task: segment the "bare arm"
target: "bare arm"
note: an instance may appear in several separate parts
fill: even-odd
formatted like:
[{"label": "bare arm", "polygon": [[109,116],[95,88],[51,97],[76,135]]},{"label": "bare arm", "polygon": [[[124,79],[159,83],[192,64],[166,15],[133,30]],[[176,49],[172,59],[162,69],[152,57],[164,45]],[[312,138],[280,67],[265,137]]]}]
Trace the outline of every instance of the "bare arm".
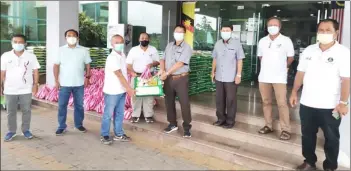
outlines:
[{"label": "bare arm", "polygon": [[216,69],[216,59],[213,59],[212,64],[212,73],[215,73]]},{"label": "bare arm", "polygon": [[162,59],[160,61],[160,69],[161,71],[165,71],[165,61],[166,60]]},{"label": "bare arm", "polygon": [[118,71],[114,71],[114,73],[117,77],[121,83],[124,88],[126,88],[126,90],[128,90],[132,89],[123,75],[121,71],[122,70],[116,70]]},{"label": "bare arm", "polygon": [[288,69],[294,60],[294,57],[288,57],[287,62],[287,67]]},{"label": "bare arm", "polygon": [[132,64],[127,64],[127,69],[128,73],[133,74],[131,73],[136,73],[133,69]]},{"label": "bare arm", "polygon": [[91,75],[91,69],[90,64],[85,64],[86,68],[86,77],[88,77],[88,79]]},{"label": "bare arm", "polygon": [[237,75],[241,75],[242,72],[243,60],[241,59],[237,61]]},{"label": "bare arm", "polygon": [[36,87],[38,85],[39,81],[39,70],[38,69],[34,69],[33,72],[33,83]]},{"label": "bare arm", "polygon": [[4,85],[6,73],[6,71],[1,71],[1,78],[0,82],[1,80],[0,84],[1,83],[0,87],[1,85],[0,90],[1,91],[0,94],[2,95],[4,89]]},{"label": "bare arm", "polygon": [[54,72],[55,82],[58,83],[59,81],[59,65],[58,64],[54,64]]},{"label": "bare arm", "polygon": [[302,86],[305,73],[300,71],[298,71],[295,77],[295,79],[293,87],[292,93],[297,93],[301,86]]},{"label": "bare arm", "polygon": [[153,68],[154,67],[157,67],[160,63],[161,62],[155,61],[151,64]]},{"label": "bare arm", "polygon": [[184,66],[184,63],[182,62],[178,62],[172,66],[167,72],[169,73],[167,74],[171,74],[175,72],[179,69]]},{"label": "bare arm", "polygon": [[342,82],[341,85],[341,95],[340,100],[346,102],[348,101],[350,93],[350,78],[345,77],[341,77]]}]

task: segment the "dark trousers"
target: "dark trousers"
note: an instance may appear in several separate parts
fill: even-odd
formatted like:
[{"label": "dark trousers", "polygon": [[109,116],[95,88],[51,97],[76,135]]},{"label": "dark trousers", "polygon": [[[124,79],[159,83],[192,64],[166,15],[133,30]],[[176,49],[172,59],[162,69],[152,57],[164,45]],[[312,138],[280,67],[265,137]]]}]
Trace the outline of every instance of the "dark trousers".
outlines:
[{"label": "dark trousers", "polygon": [[191,116],[190,104],[189,99],[188,88],[189,90],[189,78],[188,76],[184,76],[174,79],[170,75],[164,82],[165,103],[167,112],[167,116],[168,122],[172,125],[178,126],[177,125],[176,111],[175,100],[176,96],[178,96],[181,108],[182,115],[183,121],[183,126],[184,130],[189,130],[191,129],[191,125],[190,123],[192,119]]},{"label": "dark trousers", "polygon": [[224,82],[216,81],[216,114],[219,122],[225,122],[228,124],[233,124],[235,123],[235,119],[237,108],[237,100],[236,96],[237,90],[237,85],[233,82]]},{"label": "dark trousers", "polygon": [[324,150],[327,159],[323,162],[323,169],[329,169],[336,170],[338,165],[337,161],[338,157],[339,149],[339,138],[340,140],[339,127],[341,122],[341,118],[336,120],[332,115],[333,109],[320,109],[308,107],[301,104],[300,107],[301,131],[302,131],[302,153],[305,158],[305,162],[306,162],[314,167],[317,160],[317,157],[315,153],[318,128],[320,127],[323,131],[325,139]]}]

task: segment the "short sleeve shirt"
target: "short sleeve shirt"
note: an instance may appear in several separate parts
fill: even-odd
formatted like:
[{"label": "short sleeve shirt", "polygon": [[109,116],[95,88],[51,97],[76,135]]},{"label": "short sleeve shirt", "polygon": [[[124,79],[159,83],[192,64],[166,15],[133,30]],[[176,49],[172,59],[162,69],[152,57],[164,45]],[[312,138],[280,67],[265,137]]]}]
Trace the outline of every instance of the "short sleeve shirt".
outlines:
[{"label": "short sleeve shirt", "polygon": [[62,86],[73,87],[80,86],[84,85],[84,75],[85,65],[91,63],[92,59],[91,61],[90,55],[88,49],[82,46],[77,45],[75,48],[71,48],[67,45],[66,45],[59,48],[59,53],[58,57],[55,61],[54,64],[60,65],[59,77],[60,85]]},{"label": "short sleeve shirt", "polygon": [[13,50],[12,51],[6,52],[1,56],[1,71],[5,71],[6,72],[4,85],[4,94],[9,95],[14,95],[29,94],[32,92],[33,80],[33,70],[41,68],[40,67],[40,66],[35,55],[27,51],[23,51],[25,52],[19,57],[15,54]]},{"label": "short sleeve shirt", "polygon": [[119,54],[114,51],[112,51],[110,55],[107,57],[105,67],[105,74],[104,81],[103,92],[110,95],[116,95],[121,94],[126,92],[125,88],[121,83],[116,75],[115,76],[115,71],[116,71],[120,70],[127,81],[127,73],[126,58],[124,54]]},{"label": "short sleeve shirt", "polygon": [[157,49],[154,47],[149,45],[145,52],[140,46],[136,46],[131,49],[128,54],[126,62],[127,64],[131,64],[133,66],[133,70],[138,73],[142,73],[146,69],[147,65],[152,63],[156,61],[159,62],[159,55]]},{"label": "short sleeve shirt", "polygon": [[262,57],[261,62],[261,67],[259,75],[259,82],[268,83],[278,83],[287,84],[287,57],[294,57],[294,53],[295,53],[294,49],[293,44],[290,38],[281,34],[273,41],[268,35],[260,40],[258,45],[257,54],[258,57]]},{"label": "short sleeve shirt", "polygon": [[183,62],[184,64],[184,66],[183,66],[173,73],[173,75],[178,75],[180,74],[189,72],[189,69],[190,59],[192,55],[192,51],[193,52],[191,48],[187,43],[183,41],[179,46],[174,43],[176,42],[172,42],[167,45],[165,51],[163,58],[165,61],[165,68],[167,72],[173,65],[174,65],[178,62]]},{"label": "short sleeve shirt", "polygon": [[227,41],[229,42],[225,42],[222,39],[218,41],[217,42],[212,53],[212,57],[217,60],[216,61],[216,71],[215,78],[217,81],[224,82],[233,82],[235,78],[237,71],[237,61],[245,58],[245,55],[241,44],[239,40],[231,38]]},{"label": "short sleeve shirt", "polygon": [[333,46],[324,52],[319,48],[319,44],[310,45],[304,50],[299,60],[298,71],[304,72],[303,88],[301,98],[301,104],[311,107],[315,108],[326,109],[334,109],[339,102],[341,91],[341,77],[350,78],[350,49],[336,42]]}]

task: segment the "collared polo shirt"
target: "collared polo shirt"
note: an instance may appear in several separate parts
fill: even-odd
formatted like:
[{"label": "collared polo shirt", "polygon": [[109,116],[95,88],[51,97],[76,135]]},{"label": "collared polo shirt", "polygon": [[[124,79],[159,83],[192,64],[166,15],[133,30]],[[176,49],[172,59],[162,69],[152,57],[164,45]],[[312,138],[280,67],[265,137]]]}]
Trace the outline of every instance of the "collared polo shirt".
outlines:
[{"label": "collared polo shirt", "polygon": [[149,45],[145,52],[139,45],[134,47],[129,51],[126,62],[127,64],[131,64],[133,66],[133,70],[138,73],[143,73],[145,70],[148,64],[150,64],[154,62],[155,61],[159,62],[159,55],[157,49],[154,47]]},{"label": "collared polo shirt", "polygon": [[61,86],[70,87],[75,87],[84,85],[84,77],[85,65],[91,63],[92,59],[91,61],[90,55],[88,49],[82,46],[77,45],[75,48],[71,48],[67,45],[63,46],[59,48],[59,53],[58,58],[55,60],[54,64],[56,64],[60,66],[59,75],[59,81]]},{"label": "collared polo shirt", "polygon": [[23,54],[22,55],[18,57],[14,52],[14,50],[10,50],[12,51],[6,52],[1,56],[1,71],[5,71],[6,72],[4,85],[4,94],[9,95],[15,95],[28,94],[32,93],[33,81],[33,70],[41,68],[40,67],[40,66],[35,55],[25,50]]},{"label": "collared polo shirt", "polygon": [[125,87],[122,85],[118,78],[115,74],[115,71],[121,70],[122,73],[126,80],[128,79],[127,77],[127,73],[126,58],[123,52],[121,55],[119,54],[114,51],[112,51],[110,55],[107,57],[105,67],[105,77],[104,81],[103,92],[110,95],[115,95],[125,93],[126,91]]},{"label": "collared polo shirt", "polygon": [[290,38],[281,34],[273,40],[268,36],[264,37],[259,41],[257,52],[257,57],[262,57],[261,62],[261,67],[259,75],[259,82],[268,83],[278,83],[287,84],[287,57],[294,57],[294,53],[295,53],[294,49],[293,44]]},{"label": "collared polo shirt", "polygon": [[165,60],[165,68],[167,72],[173,65],[174,65],[178,62],[183,62],[184,64],[184,66],[183,66],[173,73],[173,75],[178,75],[180,74],[189,72],[189,67],[190,59],[192,55],[192,51],[193,52],[191,48],[187,43],[183,41],[179,46],[174,42],[169,43],[166,47],[164,55],[164,56],[161,58]]},{"label": "collared polo shirt", "polygon": [[315,108],[326,109],[334,109],[339,102],[341,91],[341,77],[350,77],[350,50],[346,47],[336,42],[333,46],[324,52],[319,48],[319,44],[310,45],[304,50],[300,58],[298,67],[298,71],[304,72],[303,87],[301,99],[301,104],[311,107]]},{"label": "collared polo shirt", "polygon": [[215,45],[212,55],[213,58],[216,59],[216,69],[215,78],[217,81],[224,82],[233,82],[235,78],[237,71],[237,61],[245,58],[245,55],[241,44],[239,40],[231,38],[232,39],[229,39],[227,43],[222,39],[218,41]]}]

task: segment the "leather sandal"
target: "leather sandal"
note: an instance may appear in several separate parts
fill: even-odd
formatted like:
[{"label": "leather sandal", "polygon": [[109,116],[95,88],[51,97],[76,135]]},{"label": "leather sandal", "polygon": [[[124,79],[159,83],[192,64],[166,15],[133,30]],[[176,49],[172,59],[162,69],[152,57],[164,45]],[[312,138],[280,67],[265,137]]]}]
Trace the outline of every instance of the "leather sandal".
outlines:
[{"label": "leather sandal", "polygon": [[273,130],[267,126],[265,126],[258,131],[260,134],[267,134],[273,132]]},{"label": "leather sandal", "polygon": [[286,131],[282,131],[280,137],[281,140],[289,140],[291,138],[291,134],[290,133]]}]

